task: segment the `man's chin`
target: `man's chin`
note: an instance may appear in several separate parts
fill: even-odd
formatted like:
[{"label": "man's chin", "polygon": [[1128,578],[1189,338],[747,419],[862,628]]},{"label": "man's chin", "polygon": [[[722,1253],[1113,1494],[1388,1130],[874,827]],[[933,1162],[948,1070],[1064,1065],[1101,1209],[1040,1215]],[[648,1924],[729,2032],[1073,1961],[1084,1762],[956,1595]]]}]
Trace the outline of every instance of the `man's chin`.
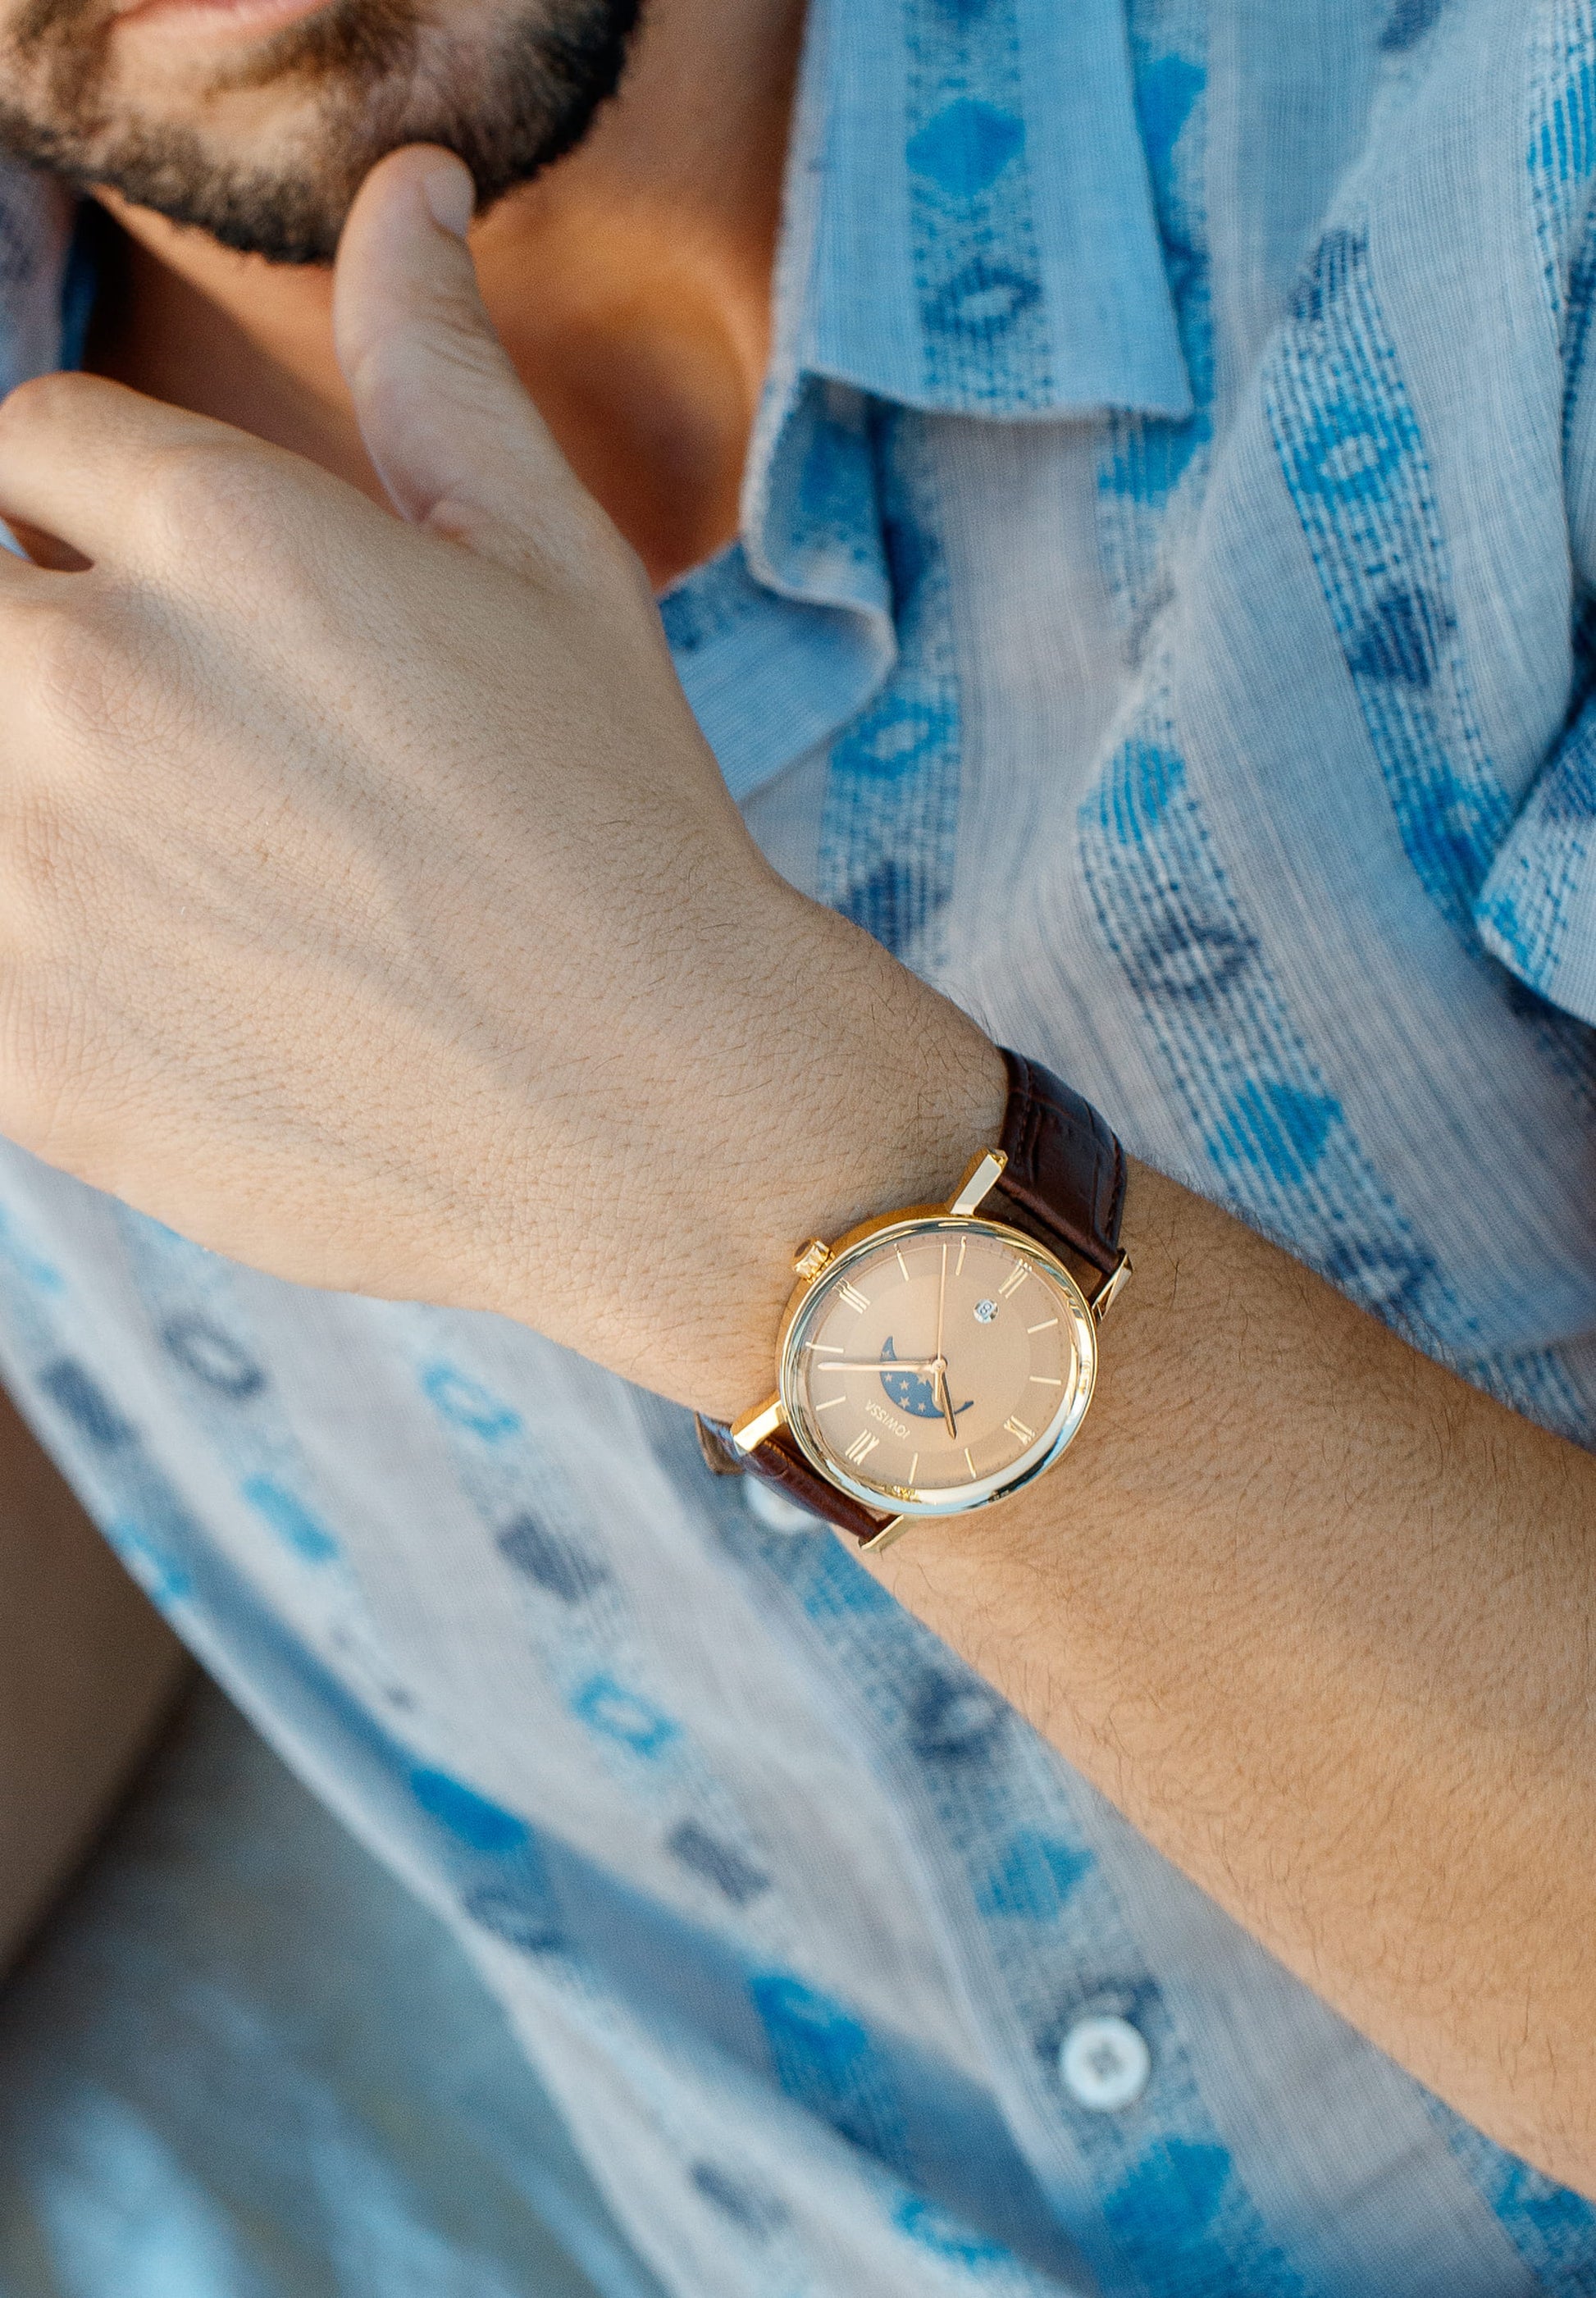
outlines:
[{"label": "man's chin", "polygon": [[[55,91],[52,117],[29,113],[0,93],[0,147],[87,190],[106,189],[131,205],[207,234],[226,248],[281,264],[327,264],[335,255],[342,226],[361,181],[385,153],[408,143],[434,142],[456,152],[471,171],[483,208],[537,175],[579,143],[619,82],[640,0],[504,0],[490,38],[462,46],[458,20],[424,15],[422,0],[236,0],[237,7],[299,10],[268,37],[238,44],[229,62],[196,79],[210,90],[186,102],[174,96],[187,70],[169,70],[160,113],[136,117],[122,69],[73,88],[70,62],[39,55],[37,79]],[[232,13],[230,0],[146,0],[155,17],[127,25],[151,50],[165,44],[171,66],[183,51],[183,30]],[[127,111],[119,122],[110,98],[119,80]],[[0,89],[28,84],[0,70]]]},{"label": "man's chin", "polygon": [[293,162],[297,136],[279,138],[276,167],[269,170],[204,145],[187,125],[143,124],[112,141],[81,145],[12,115],[0,100],[0,153],[99,198],[113,213],[120,207],[157,214],[178,227],[203,232],[230,250],[284,264],[323,264],[332,260],[343,219],[365,172],[381,153],[332,171],[315,165],[309,142],[305,164]]}]

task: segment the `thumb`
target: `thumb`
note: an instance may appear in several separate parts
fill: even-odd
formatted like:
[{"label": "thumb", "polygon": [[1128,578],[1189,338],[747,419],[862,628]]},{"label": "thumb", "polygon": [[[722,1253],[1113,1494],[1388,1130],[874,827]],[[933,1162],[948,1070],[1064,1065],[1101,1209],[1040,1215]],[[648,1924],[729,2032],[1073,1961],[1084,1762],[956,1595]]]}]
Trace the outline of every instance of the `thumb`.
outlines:
[{"label": "thumb", "polygon": [[342,234],[335,275],[335,343],[367,450],[398,511],[519,571],[531,573],[575,547],[597,514],[550,434],[493,330],[482,302],[466,236],[475,200],[472,178],[459,158],[437,146],[412,145],[393,152],[372,170],[356,197]]}]

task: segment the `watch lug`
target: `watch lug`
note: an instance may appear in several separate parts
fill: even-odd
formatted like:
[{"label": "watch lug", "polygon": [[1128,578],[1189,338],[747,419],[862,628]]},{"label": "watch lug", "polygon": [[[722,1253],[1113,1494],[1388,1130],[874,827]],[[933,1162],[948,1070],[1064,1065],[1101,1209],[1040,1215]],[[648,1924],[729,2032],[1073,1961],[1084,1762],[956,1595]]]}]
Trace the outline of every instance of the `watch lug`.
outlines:
[{"label": "watch lug", "polygon": [[1134,1272],[1129,1254],[1122,1252],[1117,1264],[1093,1297],[1090,1305],[1094,1322],[1100,1324]]},{"label": "watch lug", "polygon": [[972,1161],[958,1188],[947,1206],[947,1213],[955,1216],[972,1215],[989,1192],[1004,1170],[1008,1161],[1005,1153],[1000,1150],[980,1152]]},{"label": "watch lug", "polygon": [[915,1519],[907,1516],[901,1516],[889,1520],[874,1536],[861,1544],[859,1552],[866,1554],[877,1552],[891,1546],[911,1528]]},{"label": "watch lug", "polygon": [[779,1393],[745,1413],[732,1424],[729,1433],[732,1442],[740,1452],[750,1453],[787,1421],[785,1407]]}]

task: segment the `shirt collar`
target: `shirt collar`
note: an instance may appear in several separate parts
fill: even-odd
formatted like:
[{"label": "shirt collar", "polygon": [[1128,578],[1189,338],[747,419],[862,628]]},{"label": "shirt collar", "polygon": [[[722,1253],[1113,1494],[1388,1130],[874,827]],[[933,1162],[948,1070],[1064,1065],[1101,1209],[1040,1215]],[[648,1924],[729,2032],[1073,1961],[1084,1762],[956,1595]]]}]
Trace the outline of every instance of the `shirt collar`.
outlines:
[{"label": "shirt collar", "polygon": [[[1133,94],[1123,0],[809,0],[775,283],[773,355],[745,468],[740,541],[723,565],[689,577],[666,605],[680,675],[735,795],[744,798],[798,753],[848,723],[890,674],[898,652],[894,589],[878,500],[878,445],[870,402],[996,419],[1063,419],[1117,407],[1182,419],[1193,410]],[[803,711],[771,713],[763,664],[779,622],[790,692],[802,692]]]},{"label": "shirt collar", "polygon": [[[913,408],[1012,419],[1119,408],[1182,418],[1193,407],[1137,123],[1122,0],[810,0],[789,173],[787,227],[778,271],[773,386],[784,400],[805,372]],[[61,283],[75,203],[59,187],[17,166],[0,167],[0,389],[54,365],[62,349]]]},{"label": "shirt collar", "polygon": [[789,178],[787,243],[778,282],[776,369],[823,376],[917,409],[1011,419],[1063,417],[1115,407],[1181,419],[1193,409],[1135,104],[1124,0],[811,0]]}]

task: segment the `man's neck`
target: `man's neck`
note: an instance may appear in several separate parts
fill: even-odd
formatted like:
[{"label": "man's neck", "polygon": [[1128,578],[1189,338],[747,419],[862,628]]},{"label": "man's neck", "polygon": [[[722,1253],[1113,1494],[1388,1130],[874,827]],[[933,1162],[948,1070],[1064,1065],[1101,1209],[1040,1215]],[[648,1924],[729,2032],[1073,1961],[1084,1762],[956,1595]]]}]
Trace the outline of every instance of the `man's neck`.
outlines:
[{"label": "man's neck", "polygon": [[[803,0],[655,0],[624,87],[577,153],[493,211],[472,233],[486,305],[523,378],[576,470],[663,583],[732,538],[747,441],[769,350],[770,281]],[[154,396],[227,421],[305,455],[383,500],[360,442],[333,351],[327,272],[271,267],[106,197],[127,237],[120,277],[108,286],[90,339],[89,364]]]}]

